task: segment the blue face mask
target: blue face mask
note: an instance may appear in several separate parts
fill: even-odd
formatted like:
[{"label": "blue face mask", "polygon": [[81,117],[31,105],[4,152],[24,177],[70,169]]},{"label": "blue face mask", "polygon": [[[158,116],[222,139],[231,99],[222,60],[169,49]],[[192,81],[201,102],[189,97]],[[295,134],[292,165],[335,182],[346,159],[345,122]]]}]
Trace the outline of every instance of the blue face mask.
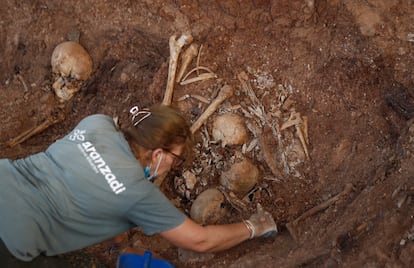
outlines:
[{"label": "blue face mask", "polygon": [[144,177],[148,179],[148,178],[150,175],[150,168],[148,165],[146,168],[145,166],[144,173]]},{"label": "blue face mask", "polygon": [[150,174],[152,162],[151,165],[144,168],[144,176],[146,179],[151,181],[153,179],[157,176],[157,172],[158,170],[163,157],[163,153],[161,153],[161,157],[159,159],[155,170],[153,174]]}]

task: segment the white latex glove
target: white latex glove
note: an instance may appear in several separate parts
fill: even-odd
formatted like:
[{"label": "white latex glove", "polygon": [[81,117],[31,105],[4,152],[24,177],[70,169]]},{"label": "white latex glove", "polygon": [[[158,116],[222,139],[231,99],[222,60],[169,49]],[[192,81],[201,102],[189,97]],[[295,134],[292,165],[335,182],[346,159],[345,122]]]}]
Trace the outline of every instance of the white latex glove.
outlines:
[{"label": "white latex glove", "polygon": [[262,206],[259,204],[257,204],[257,209],[256,213],[252,215],[249,219],[244,221],[246,225],[246,226],[250,231],[250,239],[257,237],[268,237],[276,235],[278,231],[277,226],[272,216],[269,212],[263,210]]}]

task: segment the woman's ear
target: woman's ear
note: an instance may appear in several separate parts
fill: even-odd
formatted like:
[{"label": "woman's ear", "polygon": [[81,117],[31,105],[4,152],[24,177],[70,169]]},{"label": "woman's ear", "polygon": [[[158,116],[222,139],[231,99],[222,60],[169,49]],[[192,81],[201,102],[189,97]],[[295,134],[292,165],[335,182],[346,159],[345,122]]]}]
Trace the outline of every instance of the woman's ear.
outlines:
[{"label": "woman's ear", "polygon": [[160,158],[163,152],[163,149],[159,148],[158,148],[156,149],[155,149],[152,151],[151,158],[154,163],[155,163],[159,160],[159,156]]}]

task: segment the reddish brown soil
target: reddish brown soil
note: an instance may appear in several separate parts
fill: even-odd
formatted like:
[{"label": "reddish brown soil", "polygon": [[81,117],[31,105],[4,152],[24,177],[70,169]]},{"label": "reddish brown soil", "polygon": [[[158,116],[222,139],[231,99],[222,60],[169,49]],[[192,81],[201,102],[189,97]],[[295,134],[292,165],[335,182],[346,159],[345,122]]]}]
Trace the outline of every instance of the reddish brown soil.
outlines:
[{"label": "reddish brown soil", "polygon": [[[272,214],[281,227],[281,233],[274,238],[248,241],[228,251],[211,255],[189,255],[183,253],[157,236],[147,237],[136,231],[118,238],[119,248],[114,248],[114,241],[108,241],[65,256],[79,267],[114,267],[117,254],[129,245],[151,250],[179,267],[414,267],[414,231],[413,206],[410,196],[402,202],[404,193],[414,186],[414,125],[387,106],[386,97],[397,84],[413,89],[414,46],[414,2],[393,0],[361,1],[315,0],[314,9],[304,0],[280,1],[271,0],[249,1],[112,1],[21,1],[5,0],[0,7],[0,142],[0,157],[14,159],[44,150],[48,145],[68,132],[84,116],[94,113],[105,113],[112,116],[123,116],[132,105],[148,106],[162,101],[167,79],[169,51],[168,40],[171,35],[191,32],[195,42],[203,46],[199,64],[214,70],[218,78],[183,86],[175,85],[173,106],[178,107],[192,123],[208,105],[196,99],[178,100],[186,94],[199,95],[210,99],[224,83],[233,86],[237,93],[223,105],[220,112],[234,108],[238,113],[251,102],[242,92],[237,75],[243,71],[248,74],[250,83],[269,117],[274,106],[280,102],[280,88],[286,89],[296,111],[309,118],[309,160],[301,161],[290,173],[272,174],[264,152],[276,159],[282,149],[267,127],[258,138],[252,132],[250,139],[259,138],[263,150],[247,155],[255,161],[261,172],[260,183],[266,182],[271,195],[261,190],[254,195],[251,206],[259,201]],[[93,74],[73,99],[59,109],[52,89],[50,58],[54,47],[80,32],[80,43],[89,51],[94,63]],[[353,192],[296,225],[295,241],[284,226],[308,210],[342,191],[348,182],[354,186]],[[63,114],[65,119],[15,147],[6,146],[5,142],[56,114]],[[187,212],[192,200],[184,200],[174,189],[171,174],[161,187],[179,207]],[[221,171],[219,165],[201,174],[208,185],[198,190],[216,186]],[[241,148],[236,146],[223,148],[213,142],[210,149],[227,157]],[[222,222],[232,222],[248,216],[231,209]],[[285,144],[297,139],[293,128],[281,131]],[[194,166],[202,166],[202,154],[195,154]],[[289,112],[285,111],[275,124],[287,119]],[[196,140],[201,143],[201,132],[196,132]],[[212,125],[209,119],[206,130]]]}]

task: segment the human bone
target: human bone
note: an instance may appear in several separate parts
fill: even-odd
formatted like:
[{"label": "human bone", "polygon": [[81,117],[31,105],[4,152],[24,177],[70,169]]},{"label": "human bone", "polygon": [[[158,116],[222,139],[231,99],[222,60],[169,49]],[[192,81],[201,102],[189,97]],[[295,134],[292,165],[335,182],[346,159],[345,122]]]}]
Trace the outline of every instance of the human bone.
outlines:
[{"label": "human bone", "polygon": [[231,113],[226,113],[216,117],[213,123],[212,135],[215,140],[220,140],[223,147],[227,145],[241,145],[248,140],[248,133],[245,126],[243,117],[237,114]]},{"label": "human bone", "polygon": [[182,57],[182,61],[181,66],[177,74],[176,81],[176,82],[180,82],[180,81],[188,67],[192,60],[197,56],[198,52],[198,48],[199,48],[198,44],[194,43],[193,43],[183,52]]},{"label": "human bone", "polygon": [[81,81],[87,80],[91,75],[93,68],[93,63],[91,58],[87,51],[78,43],[73,41],[68,41],[57,45],[52,54],[51,61],[52,71],[57,77],[52,86],[57,96],[62,103],[72,98],[73,95],[80,89]]},{"label": "human bone", "polygon": [[[213,78],[217,78],[217,76],[210,68],[202,66],[197,66],[191,70],[181,79],[180,84],[181,85],[187,85],[192,83],[209,79]],[[194,73],[196,72],[198,74],[194,77],[188,78]],[[204,73],[199,73],[200,70],[205,71]]]},{"label": "human bone", "polygon": [[307,147],[308,142],[309,144],[308,129],[308,117],[306,116],[301,117],[300,113],[293,110],[290,115],[289,119],[285,122],[282,125],[280,129],[283,130],[291,126],[295,126],[296,131],[299,139],[300,139],[303,149],[307,159],[310,159],[309,153]]},{"label": "human bone", "polygon": [[191,172],[192,171],[186,170],[182,175],[185,181],[185,185],[187,189],[192,190],[193,190],[196,183],[197,183],[197,179],[196,175]]},{"label": "human bone", "polygon": [[235,193],[241,195],[245,194],[250,190],[257,184],[259,177],[259,171],[257,167],[252,163],[252,161],[245,157],[241,158],[243,159],[238,160],[233,164],[231,166],[228,170],[222,173],[220,177],[220,184],[229,190]]},{"label": "human bone", "polygon": [[234,95],[234,88],[228,85],[224,85],[220,90],[217,96],[210,104],[206,109],[198,118],[193,124],[190,129],[193,134],[201,127],[204,123],[218,108],[224,101]]},{"label": "human bone", "polygon": [[176,40],[176,35],[172,35],[169,40],[170,57],[169,61],[169,65],[166,89],[162,103],[164,105],[171,105],[174,87],[175,79],[177,68],[179,55],[184,45],[190,44],[193,40],[192,34],[183,34]]},{"label": "human bone", "polygon": [[206,190],[199,194],[193,203],[191,207],[190,214],[191,218],[196,222],[200,224],[213,224],[218,222],[227,212],[227,208],[222,204],[226,201],[223,195],[218,189],[211,188]]}]

